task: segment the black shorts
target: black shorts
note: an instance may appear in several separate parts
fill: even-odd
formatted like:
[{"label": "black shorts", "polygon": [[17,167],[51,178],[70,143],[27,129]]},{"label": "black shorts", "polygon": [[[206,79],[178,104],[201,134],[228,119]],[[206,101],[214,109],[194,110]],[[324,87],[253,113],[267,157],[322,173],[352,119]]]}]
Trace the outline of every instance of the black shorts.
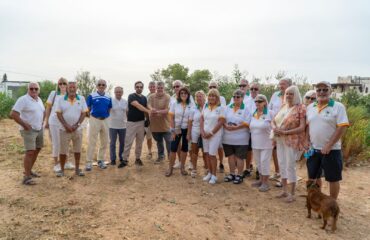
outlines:
[{"label": "black shorts", "polygon": [[331,150],[329,154],[323,155],[320,150],[315,150],[314,154],[308,159],[306,165],[307,165],[308,175],[310,179],[314,179],[318,178],[322,176],[322,169],[325,173],[325,180],[329,182],[336,182],[342,180],[342,173],[343,165],[342,154],[341,150]]},{"label": "black shorts", "polygon": [[187,130],[188,129],[181,129],[181,134],[176,135],[175,140],[172,140],[170,144],[171,152],[177,152],[180,142],[181,140],[181,151],[184,152],[188,152],[189,148],[188,150]]},{"label": "black shorts", "polygon": [[223,144],[223,149],[226,157],[230,157],[228,156],[234,155],[239,158],[242,159],[246,159],[246,157],[248,149],[248,145],[233,145]]}]

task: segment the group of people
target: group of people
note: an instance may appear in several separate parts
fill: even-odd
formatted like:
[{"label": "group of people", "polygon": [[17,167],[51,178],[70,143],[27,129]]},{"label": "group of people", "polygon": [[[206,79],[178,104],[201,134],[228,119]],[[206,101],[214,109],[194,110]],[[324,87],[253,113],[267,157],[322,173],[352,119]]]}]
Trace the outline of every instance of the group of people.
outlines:
[{"label": "group of people", "polygon": [[[80,157],[82,145],[82,129],[87,123],[88,141],[85,171],[92,171],[97,138],[100,142],[97,157],[98,168],[106,169],[105,156],[109,143],[110,157],[110,165],[117,165],[117,157],[116,146],[119,139],[118,160],[118,168],[123,168],[127,166],[132,145],[135,140],[135,165],[142,166],[141,156],[143,143],[146,135],[149,155],[152,158],[152,139],[156,140],[158,156],[154,163],[162,163],[168,156],[169,164],[165,176],[172,176],[175,168],[179,168],[181,175],[189,175],[185,166],[188,153],[190,157],[189,167],[191,178],[197,176],[199,150],[202,149],[205,175],[202,179],[210,184],[217,184],[217,169],[223,171],[223,155],[228,158],[229,172],[224,178],[224,182],[242,183],[244,178],[250,176],[252,171],[252,158],[256,163],[258,174],[257,180],[251,184],[262,192],[269,191],[270,165],[272,158],[275,172],[272,177],[281,179],[282,191],[277,197],[289,202],[295,201],[295,189],[297,180],[296,163],[306,151],[308,176],[319,184],[322,176],[330,183],[330,195],[337,199],[339,192],[339,182],[342,178],[341,137],[349,125],[345,108],[341,103],[331,99],[331,85],[327,81],[320,82],[302,98],[297,86],[293,85],[291,79],[286,78],[279,80],[279,90],[273,94],[270,101],[260,91],[260,85],[254,82],[249,84],[247,80],[241,80],[228,104],[220,93],[216,82],[210,82],[208,94],[201,91],[194,92],[194,97],[179,79],[172,84],[175,94],[171,96],[165,92],[165,84],[161,82],[149,82],[149,96],[142,95],[144,84],[140,81],[134,83],[135,93],[129,94],[127,101],[123,97],[123,87],[115,87],[113,99],[106,93],[107,83],[101,79],[96,83],[96,91],[90,94],[86,99],[78,93],[78,83],[59,78],[57,90],[50,93],[45,110],[44,105],[38,95],[41,87],[36,83],[29,83],[28,93],[18,99],[11,112],[11,117],[19,124],[26,151],[24,159],[24,176],[23,183],[27,185],[35,184],[33,178],[39,176],[32,168],[43,145],[43,130],[48,127],[52,144],[52,155],[55,164],[54,169],[58,177],[64,176],[65,169],[74,169],[77,176],[85,176],[80,167]],[[75,166],[67,158],[71,141],[75,160]]]}]

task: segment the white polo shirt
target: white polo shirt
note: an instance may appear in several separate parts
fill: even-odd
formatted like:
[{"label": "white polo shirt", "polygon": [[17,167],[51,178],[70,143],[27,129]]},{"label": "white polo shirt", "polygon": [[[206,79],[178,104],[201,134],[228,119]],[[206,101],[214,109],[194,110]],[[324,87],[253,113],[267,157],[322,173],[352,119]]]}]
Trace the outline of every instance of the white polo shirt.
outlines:
[{"label": "white polo shirt", "polygon": [[[251,120],[251,115],[246,107],[244,103],[242,103],[239,109],[235,109],[235,105],[233,104],[229,104],[225,109],[225,116],[226,124],[233,124],[240,125],[242,124],[248,127]],[[232,145],[248,145],[250,136],[248,128],[244,128],[233,131],[230,131],[226,129],[224,129],[224,131],[222,143]]]},{"label": "white polo shirt", "polygon": [[201,110],[197,104],[194,108],[193,106],[189,119],[191,122],[192,120],[192,131],[200,132],[200,122],[201,114]]},{"label": "white polo shirt", "polygon": [[[33,130],[41,130],[44,116],[45,109],[41,99],[37,96],[37,101],[28,94],[26,94],[18,99],[12,109],[12,110],[17,112],[20,113],[20,117],[24,122],[30,124]],[[21,125],[19,129],[24,130],[24,129]]]},{"label": "white polo shirt", "polygon": [[[314,149],[318,149],[320,150],[327,144],[334,133],[339,126],[349,126],[349,123],[345,108],[343,104],[332,99],[330,99],[327,105],[322,108],[318,108],[317,102],[310,104],[307,108],[306,118],[309,125],[310,142]],[[332,150],[341,150],[341,141],[339,138],[338,142],[333,145]]]},{"label": "white polo shirt", "polygon": [[271,126],[271,122],[273,117],[273,113],[266,108],[265,109],[262,115],[258,117],[256,112],[255,111],[251,119],[250,125],[250,129],[252,140],[252,148],[255,149],[271,149],[273,148],[272,144],[272,140],[269,138],[272,127]]},{"label": "white polo shirt", "polygon": [[251,114],[255,112],[257,108],[255,102],[254,103],[255,99],[256,98],[252,98],[252,96],[247,100],[246,105],[247,110],[251,113]]},{"label": "white polo shirt", "polygon": [[175,128],[177,128],[181,126],[181,129],[187,129],[188,127],[188,123],[192,109],[192,104],[185,105],[176,101],[177,102],[172,103],[172,104],[169,111],[169,115],[175,119]]},{"label": "white polo shirt", "polygon": [[[221,105],[213,107],[211,110],[211,107],[207,104],[205,104],[205,106],[203,109],[202,114],[204,121],[204,130],[206,133],[210,133],[214,128],[217,124],[219,119],[221,118],[225,118],[225,112],[224,114],[225,109]],[[222,129],[221,127],[220,132]]]},{"label": "white polo shirt", "polygon": [[[51,110],[48,122],[50,126],[51,125],[59,125],[59,121],[56,115],[56,104],[59,100],[59,99],[64,97],[64,95],[62,95],[53,90],[49,95],[46,104],[49,106],[53,105],[51,109]],[[54,103],[53,104],[53,99],[54,99]],[[54,98],[55,97],[55,100]]]},{"label": "white polo shirt", "polygon": [[[61,97],[57,103],[56,111],[58,114],[58,112],[62,113],[64,120],[71,126],[77,123],[79,119],[82,112],[88,112],[88,110],[84,96],[76,95],[76,98],[72,101],[68,98],[68,94],[66,94],[62,99]],[[65,130],[64,126],[60,123],[60,129]]]},{"label": "white polo shirt", "polygon": [[109,128],[118,129],[122,129],[126,128],[127,120],[127,116],[128,104],[127,100],[126,100],[122,98],[119,100],[113,97],[112,102],[112,107],[110,113],[110,117],[108,118],[108,122]]},{"label": "white polo shirt", "polygon": [[275,114],[277,114],[278,113],[280,109],[283,104],[284,98],[284,94],[283,94],[279,91],[278,91],[273,94],[269,103],[269,110],[270,110]]}]

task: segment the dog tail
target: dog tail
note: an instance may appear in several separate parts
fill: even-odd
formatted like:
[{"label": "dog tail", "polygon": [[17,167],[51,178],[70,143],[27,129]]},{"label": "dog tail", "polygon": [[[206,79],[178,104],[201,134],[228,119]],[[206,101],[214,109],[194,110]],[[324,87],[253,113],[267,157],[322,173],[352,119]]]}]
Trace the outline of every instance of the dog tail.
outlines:
[{"label": "dog tail", "polygon": [[336,221],[338,218],[340,210],[338,206],[336,205],[334,206],[332,206],[331,209],[333,214],[332,216]]}]

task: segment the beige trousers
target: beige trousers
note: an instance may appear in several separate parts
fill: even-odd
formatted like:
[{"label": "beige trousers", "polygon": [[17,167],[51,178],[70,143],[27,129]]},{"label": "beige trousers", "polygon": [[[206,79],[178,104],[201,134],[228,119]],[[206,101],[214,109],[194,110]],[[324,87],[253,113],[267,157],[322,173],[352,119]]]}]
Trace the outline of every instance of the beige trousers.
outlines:
[{"label": "beige trousers", "polygon": [[96,145],[97,140],[99,135],[100,140],[100,144],[98,153],[97,160],[105,160],[105,155],[108,147],[109,139],[108,135],[109,137],[108,119],[100,120],[95,118],[91,116],[89,120],[88,138],[87,159],[87,163],[92,163]]},{"label": "beige trousers", "polygon": [[132,122],[128,121],[127,123],[126,134],[124,150],[123,156],[123,160],[129,160],[130,151],[134,140],[136,139],[135,155],[136,159],[140,159],[142,149],[142,145],[144,140],[144,132],[145,134],[144,125],[144,121],[134,122]]}]

